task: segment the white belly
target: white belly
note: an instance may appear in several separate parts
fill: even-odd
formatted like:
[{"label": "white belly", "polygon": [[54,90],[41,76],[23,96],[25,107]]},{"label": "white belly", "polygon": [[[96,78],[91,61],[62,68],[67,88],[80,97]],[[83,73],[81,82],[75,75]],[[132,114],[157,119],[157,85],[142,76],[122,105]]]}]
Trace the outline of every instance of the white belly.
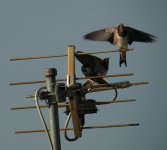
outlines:
[{"label": "white belly", "polygon": [[115,38],[117,38],[116,42],[117,46],[121,49],[127,49],[128,45],[128,38],[126,37],[121,37],[117,34],[116,33],[117,37]]}]

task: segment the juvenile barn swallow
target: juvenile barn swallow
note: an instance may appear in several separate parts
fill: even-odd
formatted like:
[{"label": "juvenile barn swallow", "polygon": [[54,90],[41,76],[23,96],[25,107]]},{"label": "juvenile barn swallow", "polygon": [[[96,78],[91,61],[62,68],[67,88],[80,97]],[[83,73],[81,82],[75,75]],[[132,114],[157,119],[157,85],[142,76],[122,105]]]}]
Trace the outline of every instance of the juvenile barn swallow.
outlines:
[{"label": "juvenile barn swallow", "polygon": [[155,36],[139,30],[126,26],[125,27],[122,23],[117,27],[115,26],[99,30],[89,33],[83,36],[85,40],[86,39],[97,41],[107,41],[114,45],[117,45],[119,49],[120,53],[120,59],[119,64],[121,68],[121,64],[124,63],[127,68],[126,55],[126,51],[128,47],[128,43],[130,45],[134,42],[132,41],[139,42],[155,42]]},{"label": "juvenile barn swallow", "polygon": [[[89,77],[101,75],[106,75],[107,71],[108,73],[109,63],[109,58],[101,59],[98,57],[92,55],[86,54],[82,55],[78,55],[78,53],[84,53],[81,51],[77,51],[76,53],[76,57],[78,61],[82,64],[81,70],[83,74],[85,77]],[[99,84],[108,84],[108,82],[107,82],[102,78],[97,78],[93,79],[90,79],[93,81]]]},{"label": "juvenile barn swallow", "polygon": [[[99,57],[94,56],[87,54],[82,55],[78,55],[78,53],[84,53],[80,51],[77,51],[75,56],[82,65],[81,70],[83,74],[85,77],[89,77],[101,75],[106,75],[108,71],[109,65],[109,58],[100,59]],[[106,81],[102,78],[94,78],[96,79],[91,79],[92,82],[95,82],[99,84],[106,84],[106,86],[111,87],[111,85]],[[115,101],[117,97],[118,93],[116,88],[114,87],[113,87],[115,91],[115,97],[114,95],[113,101]],[[84,82],[84,86],[89,85],[90,83],[88,80],[85,84]]]}]

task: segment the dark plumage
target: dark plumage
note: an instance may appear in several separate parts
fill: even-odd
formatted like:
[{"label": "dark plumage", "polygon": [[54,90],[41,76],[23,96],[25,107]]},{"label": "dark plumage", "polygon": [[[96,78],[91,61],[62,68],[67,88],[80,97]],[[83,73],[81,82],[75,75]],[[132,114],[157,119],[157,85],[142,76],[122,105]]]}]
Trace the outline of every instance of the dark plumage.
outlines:
[{"label": "dark plumage", "polygon": [[127,67],[126,58],[126,51],[128,47],[128,43],[130,45],[134,42],[155,42],[155,36],[145,32],[129,27],[122,24],[121,24],[117,27],[115,26],[99,30],[95,31],[85,35],[84,36],[85,39],[93,40],[98,41],[107,41],[114,45],[116,45],[119,47],[120,55],[120,67],[123,62]]},{"label": "dark plumage", "polygon": [[[78,55],[78,53],[84,53],[80,51],[77,51],[76,53],[76,57],[78,61],[82,64],[81,70],[83,74],[85,77],[89,77],[101,75],[106,75],[107,71],[108,71],[109,63],[109,58],[101,59],[95,56],[94,56],[87,54],[82,55]],[[98,78],[94,79],[90,79],[99,84],[108,84],[108,82],[107,82],[102,78]]]},{"label": "dark plumage", "polygon": [[[101,59],[98,57],[87,54],[81,55],[77,54],[80,53],[84,53],[80,51],[77,51],[76,53],[76,57],[78,60],[82,65],[81,69],[84,76],[87,77],[97,76],[102,75],[106,75],[108,71],[109,65],[109,58]],[[96,79],[91,79],[92,81],[97,83],[100,84],[106,84],[106,86],[111,87],[111,85],[106,81],[102,78],[94,78]],[[117,89],[114,87],[113,87],[115,91],[115,95],[113,99],[113,101],[115,101],[117,97]],[[90,84],[88,80],[84,85],[85,86],[89,85]]]}]

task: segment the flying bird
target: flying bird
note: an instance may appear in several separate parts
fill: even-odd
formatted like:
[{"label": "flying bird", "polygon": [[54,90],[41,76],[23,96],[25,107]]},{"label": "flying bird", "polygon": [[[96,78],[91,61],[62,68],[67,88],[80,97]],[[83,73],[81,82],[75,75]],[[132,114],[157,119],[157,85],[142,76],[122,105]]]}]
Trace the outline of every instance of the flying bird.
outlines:
[{"label": "flying bird", "polygon": [[[84,53],[81,51],[77,51],[76,53],[76,57],[78,61],[82,64],[81,70],[84,76],[87,77],[97,76],[102,75],[106,75],[108,71],[109,65],[109,58],[102,59],[98,57],[91,55],[87,54],[81,55],[78,54],[80,53]],[[109,83],[102,78],[96,78],[94,79],[90,79],[93,81],[99,84],[107,84]]]},{"label": "flying bird", "polygon": [[126,26],[122,25],[124,24],[122,22],[120,25],[116,26],[114,26],[107,28],[95,31],[87,34],[83,36],[84,38],[85,39],[97,41],[107,41],[114,45],[117,45],[119,49],[120,53],[120,59],[119,64],[121,68],[121,64],[123,64],[124,63],[127,68],[126,55],[126,51],[128,47],[128,43],[130,45],[134,42],[155,42],[155,40],[156,36],[150,34],[133,28]]}]

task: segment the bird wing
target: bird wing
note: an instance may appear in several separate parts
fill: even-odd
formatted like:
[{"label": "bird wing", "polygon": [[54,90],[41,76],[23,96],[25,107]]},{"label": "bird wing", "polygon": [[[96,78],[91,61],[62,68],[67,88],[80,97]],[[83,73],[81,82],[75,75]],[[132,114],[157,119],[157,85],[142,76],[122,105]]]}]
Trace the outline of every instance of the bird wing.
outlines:
[{"label": "bird wing", "polygon": [[107,28],[95,31],[87,34],[82,37],[85,39],[97,41],[108,41],[113,44],[114,38],[114,32],[116,28],[114,27],[109,27],[111,28]]},{"label": "bird wing", "polygon": [[155,38],[157,38],[155,36],[145,32],[129,27],[126,27],[126,29],[128,33],[128,44],[132,44],[133,41],[140,42],[155,42]]},{"label": "bird wing", "polygon": [[[96,68],[98,64],[103,63],[102,59],[101,59],[98,57],[87,54],[81,55],[78,54],[81,53],[85,53],[81,51],[77,51],[75,55],[78,60],[79,61],[83,64],[82,68],[81,69],[84,75],[84,76],[88,77],[89,75],[89,77],[94,76],[98,76],[98,72],[97,74],[95,67]],[[107,82],[102,78],[97,78],[93,79],[90,79],[99,84],[108,84],[108,82]],[[87,66],[91,68],[91,72],[88,73],[87,70],[85,74],[83,68],[85,67],[84,65],[89,65]]]},{"label": "bird wing", "polygon": [[104,84],[108,85],[109,83],[102,78],[97,78],[95,79],[90,79],[93,80],[95,82],[99,84]]},{"label": "bird wing", "polygon": [[93,67],[97,62],[102,61],[101,59],[95,56],[87,54],[79,55],[79,53],[85,53],[81,51],[77,51],[75,55],[78,61],[82,64],[92,64]]},{"label": "bird wing", "polygon": [[[104,84],[108,85],[109,83],[102,78],[95,78],[91,79],[88,80],[91,80],[99,84]],[[97,76],[99,75],[95,72],[94,71],[93,69],[91,73],[90,71],[88,75],[86,72],[86,75],[83,71],[84,76],[87,77],[92,77]]]},{"label": "bird wing", "polygon": [[106,84],[106,86],[110,87],[109,83],[102,78],[98,78],[98,79],[90,79],[86,81],[83,85],[84,86],[92,84],[91,80],[94,82],[98,83],[99,84]]}]

